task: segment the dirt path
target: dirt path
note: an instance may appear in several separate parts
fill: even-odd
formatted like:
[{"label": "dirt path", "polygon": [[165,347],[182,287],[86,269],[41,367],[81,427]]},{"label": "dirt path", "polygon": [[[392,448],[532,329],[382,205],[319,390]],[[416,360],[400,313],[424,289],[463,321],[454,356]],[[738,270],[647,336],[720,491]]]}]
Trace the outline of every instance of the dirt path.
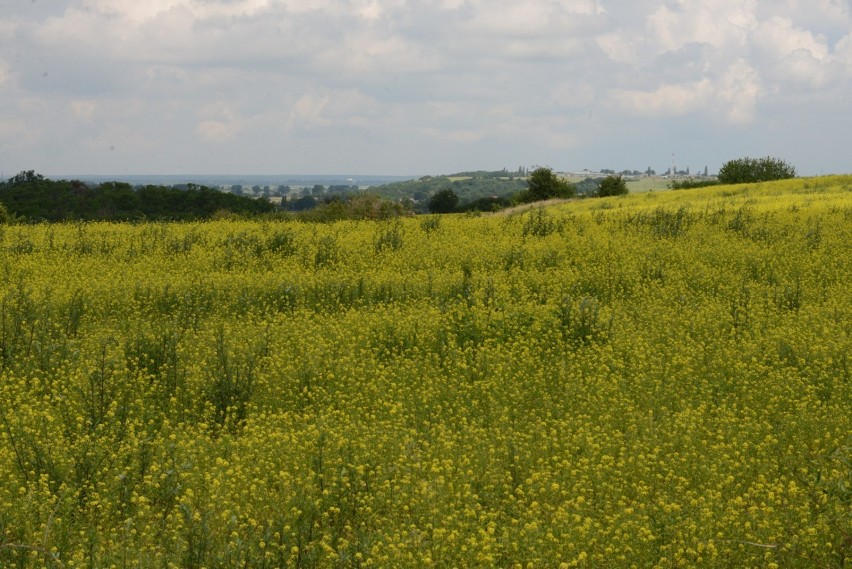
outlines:
[{"label": "dirt path", "polygon": [[519,205],[514,207],[487,214],[488,215],[501,216],[505,216],[523,212],[540,207],[547,207],[569,202],[577,198],[555,198],[548,200],[542,201]]}]

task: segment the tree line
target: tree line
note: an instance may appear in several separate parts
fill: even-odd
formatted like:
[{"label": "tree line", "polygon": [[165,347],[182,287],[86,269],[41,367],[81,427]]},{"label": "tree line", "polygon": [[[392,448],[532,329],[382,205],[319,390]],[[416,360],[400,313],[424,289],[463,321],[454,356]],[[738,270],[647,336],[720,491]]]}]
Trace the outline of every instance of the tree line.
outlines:
[{"label": "tree line", "polygon": [[10,217],[28,221],[105,220],[127,221],[145,219],[180,220],[207,219],[222,211],[240,215],[251,215],[273,212],[277,208],[268,201],[238,196],[205,186],[189,184],[183,189],[154,185],[135,187],[123,182],[107,182],[91,186],[78,180],[51,180],[33,171],[25,171],[0,184],[0,201]]},{"label": "tree line", "polygon": [[[84,220],[199,220],[226,213],[243,216],[274,214],[324,222],[344,218],[383,218],[422,212],[441,213],[472,211],[495,211],[519,204],[580,195],[590,197],[618,196],[628,193],[626,182],[620,174],[612,174],[600,179],[587,179],[575,185],[557,175],[548,167],[537,167],[530,172],[521,167],[516,175],[505,170],[493,172],[467,172],[454,176],[424,177],[418,180],[376,187],[368,195],[352,186],[329,187],[317,186],[276,206],[265,199],[256,199],[201,185],[187,184],[179,188],[159,185],[133,186],[124,182],[106,182],[92,186],[78,180],[50,180],[32,171],[24,171],[0,184],[0,220],[49,221]],[[743,158],[729,161],[722,166],[716,180],[707,179],[672,181],[670,188],[683,189],[719,184],[751,183],[796,177],[795,168],[783,160],[768,157],[759,159]]]},{"label": "tree line", "polygon": [[[428,200],[428,210],[432,213],[448,213],[462,211],[494,211],[521,204],[538,202],[556,198],[566,199],[578,195],[578,187],[559,176],[549,167],[538,167],[528,174],[524,189],[507,196],[494,196],[478,199],[460,205],[461,198],[452,187],[445,187],[435,192]],[[592,190],[584,187],[584,195],[600,197],[623,195],[628,193],[626,182],[621,175],[610,175],[594,182]]]}]

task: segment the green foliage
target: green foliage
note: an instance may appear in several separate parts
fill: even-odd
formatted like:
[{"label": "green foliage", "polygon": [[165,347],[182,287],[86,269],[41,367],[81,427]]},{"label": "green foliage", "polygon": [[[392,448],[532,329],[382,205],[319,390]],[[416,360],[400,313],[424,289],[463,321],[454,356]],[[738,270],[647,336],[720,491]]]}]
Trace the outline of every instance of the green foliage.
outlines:
[{"label": "green foliage", "polygon": [[311,209],[316,208],[319,202],[315,197],[309,195],[291,199],[284,199],[281,203],[281,208],[285,210],[297,212],[310,210]]},{"label": "green foliage", "polygon": [[317,249],[314,255],[314,266],[317,268],[331,266],[337,264],[343,257],[336,239],[331,236],[324,236],[318,243]]},{"label": "green foliage", "polygon": [[624,223],[635,226],[642,226],[650,228],[653,235],[660,238],[676,238],[682,236],[694,222],[694,216],[684,207],[674,210],[659,207],[652,211],[645,211],[633,213],[626,216]]},{"label": "green foliage", "polygon": [[612,327],[613,317],[605,318],[601,312],[601,304],[594,298],[585,296],[575,303],[567,296],[557,307],[555,313],[559,329],[564,340],[580,344],[587,344],[605,341]]},{"label": "green foliage", "polygon": [[543,207],[539,207],[528,214],[525,220],[522,232],[523,237],[530,235],[541,237],[549,235],[560,230],[563,224],[561,220],[554,219],[551,215],[547,213]]},{"label": "green foliage", "polygon": [[467,203],[460,207],[459,209],[466,212],[494,212],[513,206],[513,201],[511,197],[503,197],[491,196],[478,199]]},{"label": "green foliage", "polygon": [[752,183],[792,178],[796,177],[796,171],[794,167],[782,160],[769,157],[754,159],[747,157],[729,161],[720,168],[718,176],[719,183],[727,184]]},{"label": "green foliage", "polygon": [[669,185],[669,188],[674,189],[693,189],[718,185],[721,183],[715,179],[686,179],[684,180],[672,180]]},{"label": "green foliage", "polygon": [[609,175],[601,180],[598,185],[597,196],[602,197],[626,195],[629,193],[626,182],[621,175]]},{"label": "green foliage", "polygon": [[550,167],[537,167],[529,176],[527,183],[527,192],[521,197],[522,201],[530,202],[541,201],[556,198],[569,198],[574,196],[576,190],[573,185],[556,175]]},{"label": "green foliage", "polygon": [[288,256],[293,255],[296,251],[296,247],[294,234],[289,228],[280,228],[268,235],[265,249],[269,252],[283,256]]},{"label": "green foliage", "polygon": [[11,224],[14,220],[13,216],[9,212],[5,205],[0,201],[0,225],[7,224]]},{"label": "green foliage", "polygon": [[487,172],[462,172],[446,176],[425,176],[419,179],[373,187],[371,191],[387,200],[414,200],[414,210],[419,213],[428,213],[429,198],[439,191],[450,188],[459,196],[459,209],[466,209],[467,204],[485,198],[507,198],[525,189],[526,185],[523,178],[508,175],[505,171]]},{"label": "green foliage", "polygon": [[398,250],[403,246],[402,229],[399,222],[391,222],[391,224],[380,228],[375,240],[374,249],[377,254],[387,251],[394,251]]},{"label": "green foliage", "polygon": [[0,185],[0,198],[11,215],[34,221],[95,220],[113,220],[128,221],[142,218],[174,220],[206,219],[229,212],[241,215],[252,215],[274,211],[274,206],[267,201],[237,196],[204,186],[189,184],[185,190],[162,186],[149,185],[136,189],[126,183],[108,182],[92,187],[78,180],[65,180],[53,181],[31,171],[25,171],[15,176],[7,182]]},{"label": "green foliage", "polygon": [[214,423],[220,427],[225,427],[235,431],[246,419],[249,403],[255,388],[257,367],[260,360],[268,354],[267,345],[263,341],[252,350],[235,350],[229,345],[224,328],[220,327],[215,333],[215,354],[205,366],[209,378],[204,388],[204,395],[211,409]]},{"label": "green foliage", "polygon": [[599,178],[586,177],[585,179],[574,183],[576,190],[576,195],[584,197],[592,197],[597,195]]},{"label": "green foliage", "polygon": [[420,226],[423,231],[428,234],[437,231],[440,227],[440,222],[441,218],[438,216],[424,216],[420,222]]},{"label": "green foliage", "polygon": [[428,202],[428,208],[430,213],[451,213],[457,210],[456,209],[459,201],[459,195],[451,188],[445,188],[432,195]]},{"label": "green foliage", "polygon": [[298,220],[313,222],[332,222],[349,219],[360,220],[386,220],[410,214],[410,209],[406,203],[386,200],[373,193],[361,193],[342,196],[331,196],[315,207],[300,212],[296,214]]}]

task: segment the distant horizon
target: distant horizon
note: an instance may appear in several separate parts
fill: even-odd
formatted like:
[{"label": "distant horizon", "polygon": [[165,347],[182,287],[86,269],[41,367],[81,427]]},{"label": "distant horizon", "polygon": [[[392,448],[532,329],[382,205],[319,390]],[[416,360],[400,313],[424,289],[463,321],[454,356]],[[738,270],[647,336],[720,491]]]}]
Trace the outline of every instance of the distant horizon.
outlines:
[{"label": "distant horizon", "polygon": [[[35,173],[54,180],[75,180],[95,182],[99,183],[113,181],[119,182],[126,181],[136,182],[145,181],[174,184],[185,183],[216,182],[221,184],[245,182],[275,184],[283,185],[287,182],[303,182],[318,183],[322,181],[343,182],[350,181],[354,182],[363,181],[396,181],[416,179],[423,175],[400,176],[379,174],[358,175],[350,174],[202,174],[171,174],[167,173],[137,174],[93,174],[45,173],[34,171]],[[10,175],[3,173],[2,181],[8,180],[19,173],[15,173]]]},{"label": "distant horizon", "polygon": [[[489,169],[464,169],[453,172],[447,172],[408,174],[389,174],[373,173],[369,174],[335,173],[278,173],[274,174],[256,173],[242,173],[216,174],[194,173],[189,174],[171,173],[122,174],[72,173],[47,173],[33,170],[35,173],[54,180],[80,180],[100,183],[114,181],[165,183],[171,184],[213,182],[222,185],[229,183],[250,182],[254,184],[269,184],[286,185],[290,182],[320,183],[324,181],[333,183],[346,182],[380,182],[389,183],[417,179],[427,176],[448,176],[468,172],[497,172],[505,168]],[[566,174],[601,173],[605,170],[613,170],[618,174],[629,168],[604,168],[596,169],[552,168],[556,172]],[[833,172],[814,174],[805,174],[797,173],[797,177],[802,178],[852,174],[851,172]],[[0,181],[4,182],[19,174],[29,170],[23,170],[12,173],[0,172]],[[652,174],[658,176],[669,176],[667,169]],[[695,176],[703,176],[703,168],[688,175]],[[710,169],[708,175],[715,176],[718,169]],[[508,175],[518,171],[506,169]]]}]

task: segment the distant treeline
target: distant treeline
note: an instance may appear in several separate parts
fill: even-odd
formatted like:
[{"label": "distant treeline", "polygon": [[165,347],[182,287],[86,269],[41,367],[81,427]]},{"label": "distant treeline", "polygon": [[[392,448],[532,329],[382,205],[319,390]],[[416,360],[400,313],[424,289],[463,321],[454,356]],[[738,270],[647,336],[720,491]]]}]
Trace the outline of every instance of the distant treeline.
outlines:
[{"label": "distant treeline", "polygon": [[210,218],[215,214],[225,212],[241,215],[252,215],[276,211],[275,206],[267,201],[234,195],[204,186],[190,184],[184,189],[154,185],[135,187],[123,182],[107,182],[92,186],[76,180],[50,180],[30,170],[19,174],[5,182],[0,182],[0,202],[11,216],[28,221],[103,220],[123,221],[145,219],[190,220]]}]

